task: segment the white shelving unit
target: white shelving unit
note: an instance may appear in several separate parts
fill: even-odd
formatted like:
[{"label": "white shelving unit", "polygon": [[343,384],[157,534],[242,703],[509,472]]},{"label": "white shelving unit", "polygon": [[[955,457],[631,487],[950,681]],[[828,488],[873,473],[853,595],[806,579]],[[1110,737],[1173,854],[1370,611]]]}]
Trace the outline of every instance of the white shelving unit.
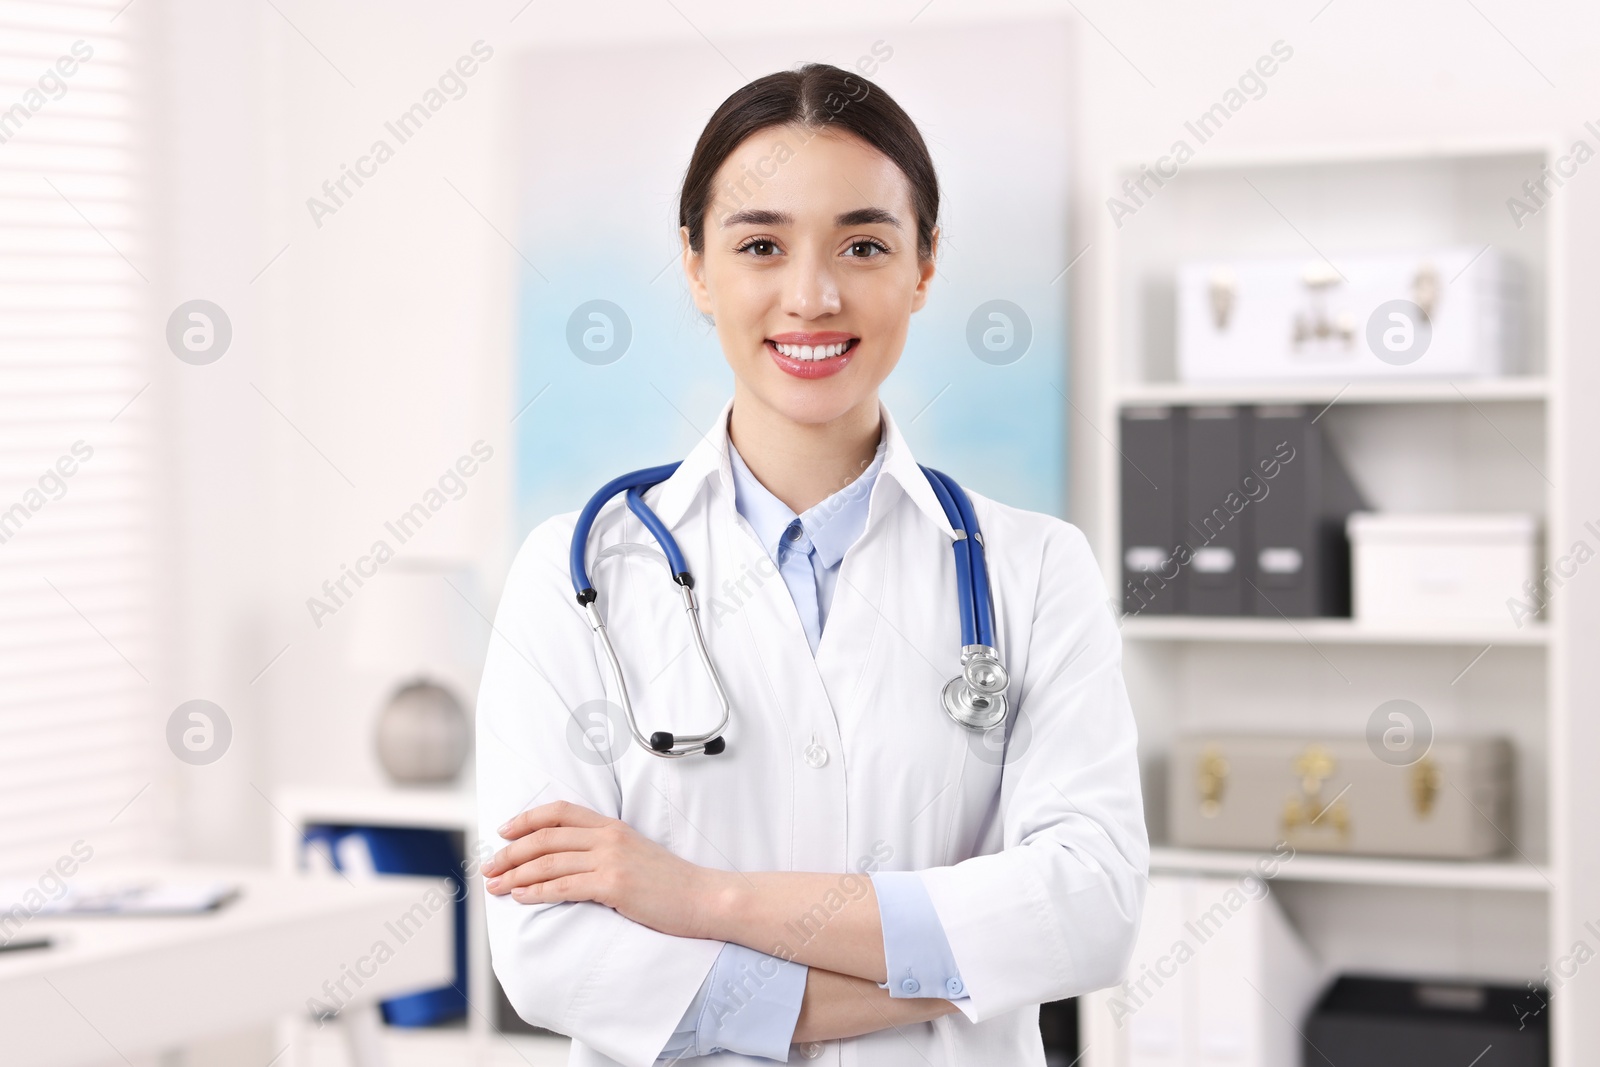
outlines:
[{"label": "white shelving unit", "polygon": [[1277,619],[1252,617],[1212,618],[1173,615],[1169,616],[1136,616],[1123,619],[1121,630],[1125,641],[1170,642],[1294,643],[1371,645],[1540,646],[1549,643],[1551,629],[1545,624],[1530,623],[1521,628],[1505,627],[1441,627],[1428,629],[1364,624],[1348,619],[1320,618]]},{"label": "white shelving unit", "polygon": [[1549,395],[1549,383],[1544,377],[1532,375],[1491,380],[1312,382],[1297,383],[1279,382],[1221,386],[1166,382],[1129,384],[1120,389],[1118,406],[1225,404],[1320,404],[1483,403],[1541,401]]},{"label": "white shelving unit", "polygon": [[[1558,154],[1542,143],[1345,151],[1316,148],[1267,158],[1196,158],[1117,229],[1101,214],[1092,240],[1097,271],[1090,395],[1075,405],[1103,441],[1117,442],[1120,412],[1136,405],[1310,404],[1372,506],[1385,511],[1528,511],[1543,517],[1548,559],[1562,554],[1573,538],[1561,437],[1568,372],[1563,356],[1563,206],[1554,201],[1519,230],[1507,221],[1504,198]],[[1389,698],[1411,699],[1429,713],[1438,734],[1502,733],[1517,751],[1510,849],[1491,861],[1450,863],[1301,853],[1277,868],[1273,894],[1331,976],[1342,971],[1471,978],[1522,985],[1573,947],[1562,920],[1575,893],[1563,846],[1575,813],[1563,809],[1562,745],[1572,716],[1561,671],[1571,639],[1558,601],[1541,623],[1520,627],[1394,627],[1337,619],[1132,616],[1122,619],[1125,673],[1139,726],[1154,871],[1244,875],[1262,858],[1254,854],[1171,847],[1166,837],[1166,758],[1173,736],[1189,731],[1361,734],[1370,711]],[[1525,349],[1511,376],[1491,380],[1383,379],[1194,385],[1176,380],[1174,279],[1176,264],[1189,259],[1277,255],[1327,256],[1434,246],[1492,244],[1522,263],[1527,288]],[[1119,449],[1106,445],[1096,454],[1090,534],[1111,590],[1120,590]],[[1120,1043],[1091,1001],[1085,1015],[1086,1067],[1121,1067]],[[1551,1016],[1555,1065],[1574,1067],[1574,1019],[1555,997]],[[1135,163],[1106,176],[1099,203],[1139,170]]]},{"label": "white shelving unit", "polygon": [[[1427,861],[1302,853],[1277,868],[1273,880],[1412,888],[1479,889],[1544,893],[1551,888],[1551,875],[1545,867],[1524,863]],[[1252,872],[1261,857],[1255,853],[1204,849],[1191,849],[1157,846],[1152,849],[1151,869],[1166,872],[1241,876]]]},{"label": "white shelving unit", "polygon": [[[467,971],[469,1011],[466,1020],[434,1027],[382,1027],[383,1050],[391,1067],[556,1067],[567,1064],[570,1039],[557,1035],[502,1032],[496,1025],[497,988],[490,964],[479,877],[474,864],[469,866]],[[384,826],[442,830],[457,834],[463,857],[476,856],[476,802],[470,786],[446,789],[420,788],[364,788],[295,786],[282,789],[273,796],[273,805],[283,817],[275,822],[275,864],[281,871],[301,871],[300,858],[304,831],[312,825]],[[343,1036],[334,1027],[319,1029],[308,1016],[284,1019],[279,1025],[277,1046],[288,1049],[274,1067],[349,1067]]]}]

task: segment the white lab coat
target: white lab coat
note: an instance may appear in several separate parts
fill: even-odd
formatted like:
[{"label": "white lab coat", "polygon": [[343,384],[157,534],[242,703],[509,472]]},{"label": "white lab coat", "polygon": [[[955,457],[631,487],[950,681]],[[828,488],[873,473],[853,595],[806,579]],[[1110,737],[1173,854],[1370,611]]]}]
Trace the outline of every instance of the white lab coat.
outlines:
[{"label": "white lab coat", "polygon": [[[628,735],[599,644],[573,594],[566,565],[575,512],[548,519],[529,535],[507,577],[478,702],[477,765],[481,840],[499,849],[498,826],[518,810],[564,798],[622,820],[689,861],[719,869],[840,872],[839,895],[819,900],[807,919],[819,923],[847,897],[860,898],[870,870],[921,870],[968,993],[957,1015],[792,1051],[791,1060],[857,1067],[1044,1067],[1037,1006],[1118,982],[1132,950],[1149,861],[1136,760],[1136,732],[1120,671],[1120,638],[1101,577],[1081,532],[1060,519],[1003,505],[969,491],[988,549],[999,648],[1011,676],[1010,752],[950,720],[939,701],[941,686],[958,673],[959,633],[951,526],[885,406],[887,446],[863,534],[845,556],[815,659],[786,586],[735,505],[725,436],[730,401],[714,429],[646,500],[676,537],[693,572],[711,652],[734,706],[722,755],[665,759],[645,752]],[[572,1037],[572,1067],[651,1065],[706,976],[723,942],[667,936],[594,902],[524,905],[506,896],[486,897],[493,969],[522,1017]],[[642,730],[706,731],[720,711],[694,649],[678,590],[654,552],[620,549],[589,565]],[[655,544],[618,496],[594,523],[588,559],[618,543]],[[610,761],[583,738],[607,722],[604,700],[612,701]],[[773,1061],[724,1052],[705,1058],[718,1064],[769,1064]],[[807,935],[798,915],[789,947]]]}]

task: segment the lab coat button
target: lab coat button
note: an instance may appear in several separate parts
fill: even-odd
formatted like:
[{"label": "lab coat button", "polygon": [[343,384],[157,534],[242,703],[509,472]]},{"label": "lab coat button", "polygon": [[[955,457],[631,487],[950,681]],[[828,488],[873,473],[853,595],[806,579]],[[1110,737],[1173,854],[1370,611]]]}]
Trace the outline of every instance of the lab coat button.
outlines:
[{"label": "lab coat button", "polygon": [[952,996],[960,996],[964,990],[964,986],[959,978],[952,977],[947,981],[946,986],[947,992]]},{"label": "lab coat button", "polygon": [[801,1056],[807,1059],[816,1059],[822,1054],[822,1045],[817,1042],[807,1042],[798,1046],[798,1050]]},{"label": "lab coat button", "polygon": [[813,768],[821,768],[828,762],[828,751],[819,744],[813,743],[805,748],[805,757],[807,764]]},{"label": "lab coat button", "polygon": [[916,994],[920,989],[920,983],[913,978],[907,978],[901,983],[901,987],[904,992],[910,994]]}]

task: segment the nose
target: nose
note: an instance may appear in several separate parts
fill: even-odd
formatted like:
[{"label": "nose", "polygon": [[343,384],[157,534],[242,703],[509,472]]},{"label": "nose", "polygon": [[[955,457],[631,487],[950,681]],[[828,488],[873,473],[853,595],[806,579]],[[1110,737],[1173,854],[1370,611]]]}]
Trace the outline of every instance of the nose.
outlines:
[{"label": "nose", "polygon": [[840,297],[830,254],[824,252],[808,251],[794,254],[785,279],[784,311],[804,320],[815,320],[840,311]]}]

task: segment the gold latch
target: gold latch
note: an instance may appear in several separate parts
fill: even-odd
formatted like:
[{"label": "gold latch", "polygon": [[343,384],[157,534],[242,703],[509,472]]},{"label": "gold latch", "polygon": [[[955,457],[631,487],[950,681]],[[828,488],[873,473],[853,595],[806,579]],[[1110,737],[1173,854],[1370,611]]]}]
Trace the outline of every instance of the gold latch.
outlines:
[{"label": "gold latch", "polygon": [[1301,779],[1303,793],[1314,795],[1320,792],[1322,782],[1333,774],[1337,766],[1335,761],[1326,748],[1314,744],[1306,748],[1292,763],[1293,772]]},{"label": "gold latch", "polygon": [[1328,305],[1332,298],[1329,294],[1345,279],[1332,264],[1324,260],[1319,260],[1307,266],[1302,275],[1301,282],[1308,296],[1309,312],[1295,312],[1292,339],[1297,350],[1308,341],[1326,341],[1336,338],[1346,348],[1352,347],[1356,333],[1356,324],[1349,311],[1343,311],[1330,318]]},{"label": "gold latch", "polygon": [[1413,805],[1418,818],[1425,819],[1430,815],[1436,801],[1441,782],[1441,775],[1437,766],[1429,756],[1425,756],[1412,765],[1410,782]]},{"label": "gold latch", "polygon": [[1225,267],[1221,267],[1213,272],[1209,280],[1209,299],[1213,322],[1216,330],[1222,332],[1227,330],[1236,301],[1238,285],[1236,277],[1232,271]]},{"label": "gold latch", "polygon": [[1325,804],[1322,795],[1322,786],[1336,771],[1337,765],[1331,753],[1324,746],[1311,744],[1291,762],[1291,770],[1300,780],[1300,793],[1286,799],[1283,815],[1283,829],[1286,836],[1292,836],[1299,831],[1329,827],[1337,833],[1341,844],[1347,844],[1350,827],[1349,812],[1341,794]]},{"label": "gold latch", "polygon": [[1200,810],[1203,817],[1214,818],[1219,814],[1229,767],[1220,750],[1214,745],[1209,745],[1202,753],[1198,771],[1197,784],[1201,799]]},{"label": "gold latch", "polygon": [[1412,288],[1412,300],[1417,304],[1425,319],[1430,323],[1435,314],[1442,288],[1438,269],[1432,263],[1424,263],[1418,269],[1413,279]]}]

